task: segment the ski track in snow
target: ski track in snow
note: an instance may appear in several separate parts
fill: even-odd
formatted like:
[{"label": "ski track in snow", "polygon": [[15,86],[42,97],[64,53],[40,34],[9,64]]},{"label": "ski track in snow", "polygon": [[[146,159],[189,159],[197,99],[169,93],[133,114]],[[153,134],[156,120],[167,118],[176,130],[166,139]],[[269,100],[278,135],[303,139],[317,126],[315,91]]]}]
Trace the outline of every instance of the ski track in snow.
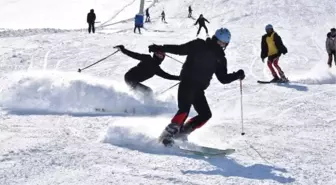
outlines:
[{"label": "ski track in snow", "polygon": [[[133,34],[133,19],[140,0],[115,3],[112,9],[109,1],[88,1],[80,5],[62,0],[56,3],[69,3],[69,7],[80,6],[73,9],[74,19],[53,19],[54,15],[46,15],[46,20],[50,19],[48,28],[43,28],[42,20],[22,22],[22,25],[35,25],[31,27],[20,27],[21,16],[11,17],[18,22],[4,22],[6,28],[0,29],[0,52],[1,56],[0,71],[0,184],[8,185],[21,184],[211,184],[269,184],[336,185],[335,128],[336,96],[336,70],[326,68],[327,57],[324,48],[326,32],[336,23],[334,0],[325,0],[317,2],[312,0],[284,1],[255,0],[231,1],[209,0],[204,1],[194,0],[181,1],[175,0],[146,1],[145,7],[150,7],[151,23],[146,24],[141,35]],[[239,82],[223,85],[214,78],[206,92],[213,116],[207,124],[189,137],[191,142],[216,148],[235,148],[236,152],[230,156],[206,158],[183,153],[174,148],[165,148],[157,142],[157,138],[176,111],[176,87],[163,94],[157,94],[152,98],[144,98],[130,91],[123,82],[125,73],[138,62],[119,53],[77,74],[78,68],[83,68],[114,52],[113,45],[124,44],[128,49],[147,54],[149,44],[181,44],[195,38],[197,27],[192,26],[195,20],[186,18],[188,5],[192,5],[194,18],[201,13],[212,22],[208,25],[210,36],[220,26],[227,26],[232,32],[232,41],[226,51],[229,72],[244,69],[247,77],[243,82],[244,128],[245,136],[241,136]],[[292,83],[258,85],[255,81],[272,78],[266,66],[260,59],[260,40],[267,23],[272,23],[290,52],[280,58],[280,65]],[[101,23],[95,35],[86,34],[85,22],[67,27],[73,21],[85,16],[90,7],[95,9]],[[6,1],[0,2],[0,17],[10,16],[27,5],[24,1]],[[145,82],[157,93],[163,91],[177,82],[155,77]],[[182,65],[167,57],[161,67],[169,73],[178,74]],[[160,23],[159,14],[165,9],[168,24]],[[94,112],[94,108],[106,108],[108,112]],[[185,56],[172,56],[184,62]],[[203,29],[200,38],[206,38]],[[40,4],[47,9],[49,4]],[[197,113],[192,110],[189,117]]]}]

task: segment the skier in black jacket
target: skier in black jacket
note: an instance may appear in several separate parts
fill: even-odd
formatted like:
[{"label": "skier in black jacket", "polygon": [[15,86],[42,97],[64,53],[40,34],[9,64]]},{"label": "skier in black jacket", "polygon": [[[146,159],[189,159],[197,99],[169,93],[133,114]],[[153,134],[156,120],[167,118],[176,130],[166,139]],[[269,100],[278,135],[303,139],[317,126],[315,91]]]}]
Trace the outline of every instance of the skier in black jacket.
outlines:
[{"label": "skier in black jacket", "polygon": [[87,15],[87,22],[89,26],[88,29],[88,31],[90,34],[92,29],[92,33],[95,33],[95,27],[94,23],[95,25],[96,16],[93,9],[91,9],[89,13]]},{"label": "skier in black jacket", "polygon": [[[288,82],[288,80],[284,73],[278,64],[281,54],[285,54],[287,53],[287,49],[283,43],[281,37],[273,30],[273,26],[271,24],[267,24],[265,28],[266,34],[262,36],[261,47],[261,58],[263,62],[266,57],[268,57],[268,59],[267,63],[270,70],[274,78],[270,81],[272,82]],[[280,76],[280,79],[278,76],[276,72],[273,67],[274,66],[277,70]]]},{"label": "skier in black jacket", "polygon": [[[180,73],[180,80],[181,82],[178,89],[178,111],[172,119],[170,124],[164,130],[159,139],[164,145],[168,146],[172,144],[174,138],[176,139],[188,136],[191,132],[205,124],[210,119],[212,114],[203,91],[209,86],[213,74],[216,74],[218,80],[223,84],[230,83],[238,79],[243,80],[245,76],[244,71],[240,69],[236,72],[231,73],[227,73],[227,62],[223,48],[225,49],[228,44],[229,44],[231,35],[228,29],[222,28],[217,30],[214,36],[205,40],[197,39],[181,45],[165,45],[161,46],[157,45],[153,45],[149,46],[149,51],[154,52],[161,51],[181,55],[188,55]],[[185,123],[189,113],[192,104],[199,115],[192,118]]]},{"label": "skier in black jacket", "polygon": [[203,14],[201,14],[197,20],[194,25],[195,25],[199,24],[199,28],[197,32],[197,35],[195,36],[198,36],[202,27],[206,30],[206,34],[208,35],[208,30],[205,24],[205,21],[209,23],[210,23],[208,20],[203,17]]},{"label": "skier in black jacket", "polygon": [[165,57],[165,53],[161,52],[154,52],[153,56],[146,54],[142,54],[136,53],[126,49],[123,45],[119,45],[114,47],[114,48],[118,49],[123,53],[128,56],[137,60],[140,60],[140,63],[136,66],[132,68],[125,74],[124,79],[125,77],[125,82],[133,89],[137,91],[139,91],[146,95],[151,96],[152,94],[152,90],[150,87],[146,86],[141,83],[142,82],[153,77],[155,75],[157,75],[163,78],[170,80],[179,80],[179,76],[172,75],[167,73],[160,68],[160,64],[161,64]]}]

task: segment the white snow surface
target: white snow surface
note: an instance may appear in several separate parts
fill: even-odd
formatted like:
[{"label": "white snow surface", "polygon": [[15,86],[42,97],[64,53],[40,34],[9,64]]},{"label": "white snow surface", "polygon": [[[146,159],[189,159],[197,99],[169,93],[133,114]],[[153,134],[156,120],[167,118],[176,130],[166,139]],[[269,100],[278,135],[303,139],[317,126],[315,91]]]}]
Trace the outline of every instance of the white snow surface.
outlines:
[{"label": "white snow surface", "polygon": [[[133,19],[139,8],[140,0],[47,0],[0,0],[0,185],[39,185],[62,184],[80,185],[133,184],[175,184],[198,185],[236,184],[245,185],[261,184],[336,185],[336,125],[336,68],[329,69],[326,64],[325,37],[330,28],[336,26],[336,4],[334,0],[257,0],[224,1],[220,0],[161,0],[157,2],[146,0],[145,7],[150,7],[152,22],[145,25],[141,35],[133,33]],[[142,53],[148,53],[148,44],[181,44],[195,38],[197,27],[192,26],[195,20],[186,18],[188,5],[192,5],[194,17],[202,13],[211,23],[207,25],[211,36],[219,26],[231,29],[232,40],[226,51],[229,72],[244,69],[246,76],[243,85],[244,136],[241,136],[240,91],[238,81],[222,86],[215,77],[206,92],[213,116],[206,125],[192,133],[189,138],[191,142],[216,148],[236,148],[236,153],[226,157],[203,157],[183,153],[174,148],[168,149],[157,143],[157,138],[177,110],[177,88],[160,93],[177,82],[154,77],[146,82],[155,92],[153,97],[143,97],[130,91],[124,83],[124,74],[138,62],[119,53],[78,74],[77,69],[90,65],[114,52],[113,46],[123,44],[129,49]],[[290,52],[280,58],[280,65],[292,83],[286,84],[257,84],[256,80],[269,80],[271,76],[266,65],[260,61],[260,43],[265,24],[272,23]],[[97,34],[88,34],[86,30],[86,15],[92,7],[97,15]],[[182,65],[167,57],[161,66],[169,73],[178,74]],[[165,9],[167,24],[161,22],[158,15]],[[108,112],[95,112],[94,108],[104,108]],[[184,62],[185,57],[170,55]],[[203,29],[200,38],[206,38]],[[192,109],[190,117],[197,115]]]}]

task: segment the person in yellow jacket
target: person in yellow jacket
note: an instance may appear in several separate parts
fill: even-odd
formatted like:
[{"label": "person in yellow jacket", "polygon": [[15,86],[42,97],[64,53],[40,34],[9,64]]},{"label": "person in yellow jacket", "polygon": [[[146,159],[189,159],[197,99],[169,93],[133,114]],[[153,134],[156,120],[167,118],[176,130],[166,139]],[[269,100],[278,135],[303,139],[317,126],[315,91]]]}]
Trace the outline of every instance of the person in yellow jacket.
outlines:
[{"label": "person in yellow jacket", "polygon": [[[272,25],[268,24],[265,28],[266,34],[262,36],[261,47],[261,58],[263,62],[266,57],[268,57],[268,59],[267,63],[270,70],[273,76],[273,79],[269,82],[288,82],[288,80],[285,75],[281,68],[280,68],[278,64],[281,54],[285,54],[287,53],[287,49],[283,43],[281,38],[274,30]],[[275,70],[276,68],[277,72]]]}]

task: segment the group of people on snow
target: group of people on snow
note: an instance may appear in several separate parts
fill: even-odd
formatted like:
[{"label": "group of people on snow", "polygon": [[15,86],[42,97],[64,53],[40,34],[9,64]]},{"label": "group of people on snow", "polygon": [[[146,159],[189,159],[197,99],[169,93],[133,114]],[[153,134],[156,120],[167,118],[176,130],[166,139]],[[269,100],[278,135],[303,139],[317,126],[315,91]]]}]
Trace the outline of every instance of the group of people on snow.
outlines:
[{"label": "group of people on snow", "polygon": [[[227,67],[228,62],[225,56],[225,50],[229,44],[231,39],[231,32],[226,28],[219,28],[211,38],[208,35],[208,30],[205,24],[208,20],[201,14],[195,23],[199,25],[196,37],[200,32],[201,28],[204,28],[208,37],[204,40],[199,38],[180,45],[173,45],[169,44],[163,45],[157,45],[155,44],[148,46],[149,51],[153,55],[136,53],[127,49],[122,44],[114,47],[123,53],[123,54],[140,61],[136,66],[132,68],[125,74],[124,79],[126,83],[130,88],[147,96],[152,96],[153,92],[151,88],[141,83],[156,75],[165,79],[179,81],[178,93],[178,110],[160,136],[160,140],[164,145],[168,146],[172,145],[174,139],[186,139],[188,135],[196,129],[201,127],[213,116],[204,93],[210,84],[213,73],[222,84],[227,84],[237,80],[243,80],[245,76],[244,70],[240,69],[235,72],[228,72]],[[279,34],[275,32],[272,24],[265,25],[265,33],[261,38],[261,52],[260,56],[263,62],[267,59],[267,65],[274,78],[269,82],[288,82],[288,79],[279,65],[279,59],[282,54],[286,54],[288,51]],[[160,66],[165,59],[166,53],[187,56],[179,75],[170,74],[162,70]],[[334,27],[327,35],[326,46],[328,57],[328,65],[331,66],[333,56],[336,66],[336,31]],[[95,15],[92,9],[86,18],[89,25],[89,33],[94,31],[94,27]],[[198,114],[194,117],[187,120],[192,105]],[[150,22],[149,8],[146,8],[146,22]],[[188,11],[188,17],[192,17],[192,10],[190,5]],[[161,16],[161,20],[165,22],[165,14],[163,10]],[[140,33],[140,26],[135,26],[134,33],[137,27]]]}]

